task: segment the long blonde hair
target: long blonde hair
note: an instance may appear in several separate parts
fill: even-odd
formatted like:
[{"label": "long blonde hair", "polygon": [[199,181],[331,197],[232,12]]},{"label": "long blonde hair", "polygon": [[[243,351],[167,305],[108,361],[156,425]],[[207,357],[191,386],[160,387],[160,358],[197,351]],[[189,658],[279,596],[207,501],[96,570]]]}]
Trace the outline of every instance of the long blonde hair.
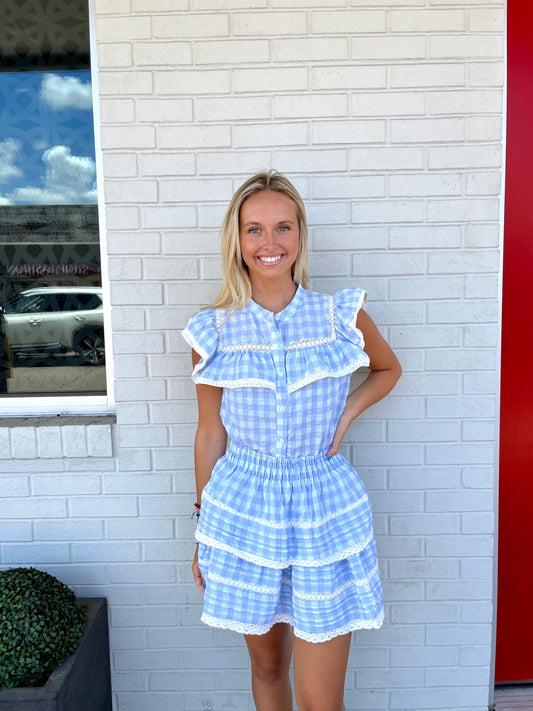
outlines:
[{"label": "long blonde hair", "polygon": [[243,308],[248,304],[251,298],[251,285],[247,269],[242,258],[239,239],[239,220],[241,205],[251,196],[262,191],[271,191],[283,194],[295,203],[299,229],[298,253],[292,269],[293,281],[307,289],[308,283],[307,253],[308,249],[308,231],[304,204],[298,192],[286,177],[276,171],[271,171],[258,173],[246,181],[235,193],[227,209],[221,228],[221,250],[223,270],[223,278],[221,287],[212,307],[227,309],[232,311]]}]

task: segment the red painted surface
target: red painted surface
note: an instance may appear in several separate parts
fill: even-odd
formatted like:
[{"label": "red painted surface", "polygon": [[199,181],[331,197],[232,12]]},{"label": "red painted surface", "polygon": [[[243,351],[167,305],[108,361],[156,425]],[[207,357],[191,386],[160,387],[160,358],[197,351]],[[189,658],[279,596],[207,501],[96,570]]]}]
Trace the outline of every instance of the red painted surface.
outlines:
[{"label": "red painted surface", "polygon": [[508,0],[508,89],[504,245],[501,397],[498,592],[496,661],[496,681],[533,680],[533,612],[531,604],[533,595],[533,293],[533,3],[517,0]]}]

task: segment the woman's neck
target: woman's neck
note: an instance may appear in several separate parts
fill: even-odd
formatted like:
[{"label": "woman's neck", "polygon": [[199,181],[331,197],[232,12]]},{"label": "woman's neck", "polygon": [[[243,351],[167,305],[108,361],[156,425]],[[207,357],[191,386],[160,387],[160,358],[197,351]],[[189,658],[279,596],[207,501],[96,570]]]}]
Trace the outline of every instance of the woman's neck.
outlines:
[{"label": "woman's neck", "polygon": [[297,290],[297,286],[292,280],[282,287],[278,284],[256,285],[252,284],[252,299],[263,308],[274,313],[282,311],[292,300]]}]

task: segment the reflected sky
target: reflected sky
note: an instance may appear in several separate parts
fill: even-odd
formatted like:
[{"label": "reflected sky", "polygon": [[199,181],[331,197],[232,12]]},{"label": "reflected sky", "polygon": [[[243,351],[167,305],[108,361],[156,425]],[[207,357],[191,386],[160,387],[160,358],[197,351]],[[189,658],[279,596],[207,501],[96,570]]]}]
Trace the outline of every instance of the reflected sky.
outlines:
[{"label": "reflected sky", "polygon": [[0,73],[0,205],[96,204],[97,200],[96,189],[94,135],[91,93],[91,71],[81,71],[25,71]]}]

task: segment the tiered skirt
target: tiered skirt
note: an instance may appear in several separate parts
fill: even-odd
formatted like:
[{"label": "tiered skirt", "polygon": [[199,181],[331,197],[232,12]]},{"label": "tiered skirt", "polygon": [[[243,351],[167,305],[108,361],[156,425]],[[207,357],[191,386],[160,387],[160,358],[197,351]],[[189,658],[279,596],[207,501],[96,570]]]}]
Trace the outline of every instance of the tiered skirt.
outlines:
[{"label": "tiered skirt", "polygon": [[206,585],[202,620],[212,626],[230,629],[246,634],[265,634],[277,621],[292,624],[296,636],[311,642],[322,642],[357,629],[381,627],[383,619],[382,594],[370,506],[363,484],[350,464],[339,454],[327,460],[324,454],[287,459],[271,456],[234,443],[217,463],[202,495],[202,510],[196,536],[199,543],[199,563]]}]

